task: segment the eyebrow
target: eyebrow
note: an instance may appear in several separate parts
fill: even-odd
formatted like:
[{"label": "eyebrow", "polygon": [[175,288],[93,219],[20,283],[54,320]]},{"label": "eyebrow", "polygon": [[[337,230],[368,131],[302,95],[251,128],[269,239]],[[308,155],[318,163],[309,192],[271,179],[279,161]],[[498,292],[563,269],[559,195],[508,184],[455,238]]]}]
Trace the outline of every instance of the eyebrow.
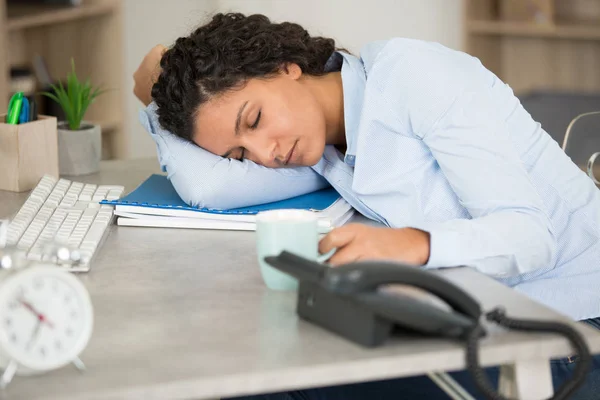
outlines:
[{"label": "eyebrow", "polygon": [[[237,115],[235,125],[234,133],[236,137],[239,136],[240,131],[241,119],[244,110],[248,103],[248,101],[245,101],[239,109]],[[232,153],[234,149],[228,151],[220,157],[226,158]]]}]

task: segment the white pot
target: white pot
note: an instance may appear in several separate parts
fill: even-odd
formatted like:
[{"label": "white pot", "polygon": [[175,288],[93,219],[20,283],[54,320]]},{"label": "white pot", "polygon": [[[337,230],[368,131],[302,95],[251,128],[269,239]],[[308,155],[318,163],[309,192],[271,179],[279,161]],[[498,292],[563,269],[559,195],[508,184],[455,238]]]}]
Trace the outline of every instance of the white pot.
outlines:
[{"label": "white pot", "polygon": [[67,122],[60,122],[57,129],[58,139],[59,167],[59,173],[62,175],[70,175],[74,176],[94,173],[99,171],[99,164],[101,159],[102,145],[101,129],[100,125],[96,125],[84,122],[81,123],[81,129],[77,130],[69,130]]}]

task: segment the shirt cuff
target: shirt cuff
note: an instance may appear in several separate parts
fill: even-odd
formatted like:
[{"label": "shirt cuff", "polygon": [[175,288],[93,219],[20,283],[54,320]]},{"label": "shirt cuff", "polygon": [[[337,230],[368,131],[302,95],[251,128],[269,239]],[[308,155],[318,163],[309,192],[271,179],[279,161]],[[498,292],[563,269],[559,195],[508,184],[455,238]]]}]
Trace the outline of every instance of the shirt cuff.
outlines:
[{"label": "shirt cuff", "polygon": [[437,228],[426,230],[430,236],[430,253],[428,262],[423,267],[427,269],[450,267],[454,267],[464,265],[457,261],[461,259],[460,254],[460,233],[451,229]]}]

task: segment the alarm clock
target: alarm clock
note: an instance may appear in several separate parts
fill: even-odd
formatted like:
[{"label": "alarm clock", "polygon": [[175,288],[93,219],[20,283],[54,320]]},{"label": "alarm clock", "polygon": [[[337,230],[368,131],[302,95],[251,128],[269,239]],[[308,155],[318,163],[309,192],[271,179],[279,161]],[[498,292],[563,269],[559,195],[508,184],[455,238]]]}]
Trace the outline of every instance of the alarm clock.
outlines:
[{"label": "alarm clock", "polygon": [[80,369],[84,367],[78,356],[85,348],[91,336],[93,325],[93,309],[89,294],[80,280],[57,261],[61,259],[65,262],[65,255],[72,256],[65,247],[54,249],[58,257],[45,257],[45,261],[27,261],[17,250],[0,249],[0,368],[5,371],[0,380],[0,387],[5,387],[12,379],[14,375],[28,375],[46,372],[73,363]]}]

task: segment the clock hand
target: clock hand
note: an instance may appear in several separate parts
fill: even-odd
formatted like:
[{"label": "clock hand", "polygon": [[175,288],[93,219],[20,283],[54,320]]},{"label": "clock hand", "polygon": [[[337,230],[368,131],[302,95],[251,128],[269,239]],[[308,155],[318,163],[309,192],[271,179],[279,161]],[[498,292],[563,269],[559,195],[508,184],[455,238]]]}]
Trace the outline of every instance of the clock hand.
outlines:
[{"label": "clock hand", "polygon": [[45,316],[37,311],[31,304],[27,302],[22,299],[17,300],[26,308],[31,312],[36,315],[36,316],[40,322],[43,322],[47,324],[50,328],[54,328],[54,324],[48,320]]},{"label": "clock hand", "polygon": [[38,319],[38,320],[34,328],[33,332],[29,341],[26,347],[27,350],[29,350],[35,339],[38,335],[42,324],[42,320]]}]

